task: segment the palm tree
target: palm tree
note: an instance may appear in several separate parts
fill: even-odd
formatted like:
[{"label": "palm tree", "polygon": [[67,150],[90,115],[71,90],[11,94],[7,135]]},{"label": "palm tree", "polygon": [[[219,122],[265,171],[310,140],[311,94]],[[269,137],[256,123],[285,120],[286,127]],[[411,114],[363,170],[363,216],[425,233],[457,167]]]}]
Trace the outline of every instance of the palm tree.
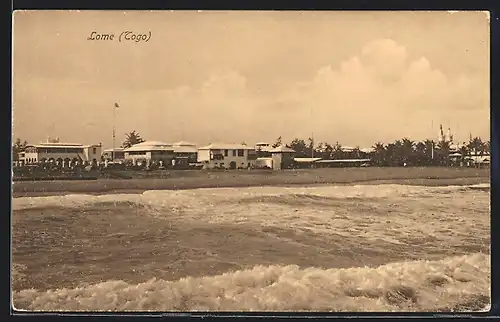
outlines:
[{"label": "palm tree", "polygon": [[483,150],[484,152],[484,144],[481,139],[480,137],[474,137],[474,138],[470,140],[467,146],[469,150],[470,151],[475,155],[480,154]]},{"label": "palm tree", "polygon": [[383,143],[379,142],[378,142],[373,145],[373,150],[374,162],[378,165],[380,166],[385,164],[386,160],[386,149]]},{"label": "palm tree", "polygon": [[134,129],[132,132],[126,134],[126,138],[122,145],[123,148],[128,148],[136,144],[138,144],[144,142],[144,139],[142,139],[138,132],[137,133]]},{"label": "palm tree", "polygon": [[450,142],[446,141],[445,141],[439,141],[437,148],[438,146],[439,162],[443,165],[449,165],[450,144]]},{"label": "palm tree", "polygon": [[403,149],[403,144],[401,140],[396,140],[392,145],[392,153],[393,165],[398,166],[402,165],[403,161],[404,152]]},{"label": "palm tree", "polygon": [[406,162],[413,164],[414,162],[414,150],[415,142],[407,138],[403,138],[402,140],[402,144],[401,149],[403,162],[408,163]]},{"label": "palm tree", "polygon": [[422,165],[426,163],[427,163],[426,152],[426,144],[423,142],[418,142],[415,146],[415,160],[418,165]]},{"label": "palm tree", "polygon": [[467,146],[466,145],[462,145],[459,149],[459,153],[461,154],[461,161],[462,165],[466,164],[467,162],[468,157],[470,152]]}]

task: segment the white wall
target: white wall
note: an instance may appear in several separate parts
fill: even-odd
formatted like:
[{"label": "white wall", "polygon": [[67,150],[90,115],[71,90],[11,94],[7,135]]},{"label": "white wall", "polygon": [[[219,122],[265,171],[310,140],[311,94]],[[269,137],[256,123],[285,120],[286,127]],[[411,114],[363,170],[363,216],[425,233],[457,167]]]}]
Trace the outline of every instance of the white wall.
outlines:
[{"label": "white wall", "polygon": [[198,150],[198,153],[197,158],[198,162],[201,162],[210,161],[210,150]]},{"label": "white wall", "polygon": [[[255,166],[255,160],[248,160],[248,150],[245,149],[243,150],[244,154],[243,156],[237,156],[237,150],[228,149],[228,156],[224,156],[223,160],[210,160],[210,150],[199,150],[198,155],[198,162],[204,163],[204,168],[221,168],[221,167],[229,169],[232,161],[236,163],[236,168],[247,168],[249,163],[251,167]],[[232,151],[236,151],[236,156],[234,156]],[[225,149],[222,149],[223,154]]]},{"label": "white wall", "polygon": [[149,151],[145,152],[143,153],[145,154],[137,155],[130,155],[129,152],[125,152],[125,160],[129,160],[133,162],[135,165],[137,159],[138,160],[150,160],[151,158],[151,152]]},{"label": "white wall", "polygon": [[[84,150],[84,154],[87,160],[87,161],[92,162],[94,158],[96,161],[100,161],[102,152],[102,147],[100,146],[89,146],[91,147],[86,147]],[[94,154],[94,150],[95,148],[95,152]]]}]

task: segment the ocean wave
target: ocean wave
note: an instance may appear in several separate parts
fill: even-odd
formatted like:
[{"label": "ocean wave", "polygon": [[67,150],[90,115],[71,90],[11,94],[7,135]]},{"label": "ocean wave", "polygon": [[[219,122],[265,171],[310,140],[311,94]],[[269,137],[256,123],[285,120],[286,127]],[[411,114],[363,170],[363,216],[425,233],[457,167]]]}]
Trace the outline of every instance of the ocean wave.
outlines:
[{"label": "ocean wave", "polygon": [[100,203],[107,203],[130,202],[152,207],[179,207],[189,205],[193,207],[221,202],[232,202],[242,200],[260,202],[259,197],[269,202],[273,198],[292,195],[296,198],[302,198],[306,202],[317,202],[320,198],[341,199],[364,198],[364,199],[379,198],[404,197],[445,195],[470,189],[476,189],[480,190],[489,189],[489,185],[431,187],[388,184],[380,185],[360,185],[344,186],[326,185],[307,187],[259,187],[237,188],[217,188],[182,190],[152,190],[146,191],[141,194],[115,194],[99,195],[71,194],[60,196],[28,197],[14,198],[12,202],[12,209],[16,210],[40,207],[78,207]]},{"label": "ocean wave", "polygon": [[380,312],[399,311],[471,311],[488,310],[490,305],[490,256],[485,254],[477,253],[471,255],[452,257],[437,261],[418,261],[393,263],[374,268],[327,269],[315,268],[301,269],[297,266],[257,266],[252,269],[230,272],[216,276],[194,278],[188,277],[175,281],[153,279],[139,284],[130,284],[124,281],[116,280],[70,289],[63,289],[40,292],[36,290],[24,290],[13,293],[14,306],[18,309],[33,311],[335,311],[376,311]]}]

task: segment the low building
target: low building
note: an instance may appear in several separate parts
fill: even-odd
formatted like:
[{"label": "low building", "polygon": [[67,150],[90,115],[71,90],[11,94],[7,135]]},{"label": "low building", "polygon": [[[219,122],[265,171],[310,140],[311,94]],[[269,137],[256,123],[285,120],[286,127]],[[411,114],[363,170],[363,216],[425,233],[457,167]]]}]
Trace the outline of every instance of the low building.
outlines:
[{"label": "low building", "polygon": [[180,166],[185,165],[187,168],[191,164],[196,164],[197,160],[198,150],[195,144],[183,141],[172,144],[175,154],[176,164]]},{"label": "low building", "polygon": [[203,164],[204,169],[220,168],[231,169],[254,168],[257,156],[255,148],[240,144],[220,144],[214,143],[207,146],[198,148],[198,152],[197,161]]},{"label": "low building", "polygon": [[53,163],[66,167],[78,164],[92,164],[96,165],[100,160],[102,147],[101,144],[85,145],[74,143],[47,142],[33,145],[27,145],[25,151],[19,154],[19,160],[21,164]]},{"label": "low building", "polygon": [[264,158],[271,157],[271,153],[269,151],[273,148],[271,144],[266,142],[259,142],[255,144],[255,150],[257,154],[258,158]]},{"label": "low building", "polygon": [[294,158],[295,150],[292,149],[285,146],[279,146],[268,150],[271,155],[273,162],[272,166],[273,170],[279,170],[292,168],[294,164]]},{"label": "low building", "polygon": [[154,163],[168,167],[171,166],[175,156],[174,149],[171,144],[166,143],[157,141],[146,141],[141,143],[133,145],[133,146],[124,150],[124,155],[125,161],[130,163],[134,165],[144,165],[148,166],[148,167]]},{"label": "low building", "polygon": [[315,167],[315,163],[320,160],[322,160],[322,158],[302,157],[297,157],[299,158],[294,158],[294,166],[298,168],[311,168]]},{"label": "low building", "polygon": [[319,160],[315,162],[315,167],[321,168],[330,167],[366,167],[370,165],[371,160],[369,159],[337,159],[333,160]]},{"label": "low building", "polygon": [[[102,155],[101,160],[106,161],[116,161],[124,161],[125,159],[125,155],[124,148],[119,147],[114,149],[107,149],[103,151]],[[114,159],[113,156],[113,152],[114,154]]]}]

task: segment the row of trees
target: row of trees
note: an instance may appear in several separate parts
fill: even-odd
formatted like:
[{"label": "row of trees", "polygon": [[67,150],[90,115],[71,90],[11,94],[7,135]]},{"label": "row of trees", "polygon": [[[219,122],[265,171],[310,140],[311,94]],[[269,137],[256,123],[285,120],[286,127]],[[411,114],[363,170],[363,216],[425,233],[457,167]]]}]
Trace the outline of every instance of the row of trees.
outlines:
[{"label": "row of trees", "polygon": [[[286,145],[286,146],[296,151],[296,157],[316,157],[326,159],[339,159],[370,158],[375,165],[384,166],[399,166],[404,164],[417,166],[432,165],[448,165],[452,162],[450,158],[451,148],[450,142],[446,141],[437,142],[430,140],[418,142],[406,138],[385,144],[379,141],[373,145],[371,151],[362,151],[359,147],[346,151],[338,141],[333,145],[326,142],[321,142],[315,146],[312,137],[305,140],[296,138]],[[460,157],[454,158],[459,162],[466,163],[467,159],[472,155],[484,156],[490,154],[490,141],[485,142],[479,137],[475,137],[470,139],[468,143],[462,144],[456,152],[460,153]],[[283,144],[280,136],[273,145],[274,148]]]}]

